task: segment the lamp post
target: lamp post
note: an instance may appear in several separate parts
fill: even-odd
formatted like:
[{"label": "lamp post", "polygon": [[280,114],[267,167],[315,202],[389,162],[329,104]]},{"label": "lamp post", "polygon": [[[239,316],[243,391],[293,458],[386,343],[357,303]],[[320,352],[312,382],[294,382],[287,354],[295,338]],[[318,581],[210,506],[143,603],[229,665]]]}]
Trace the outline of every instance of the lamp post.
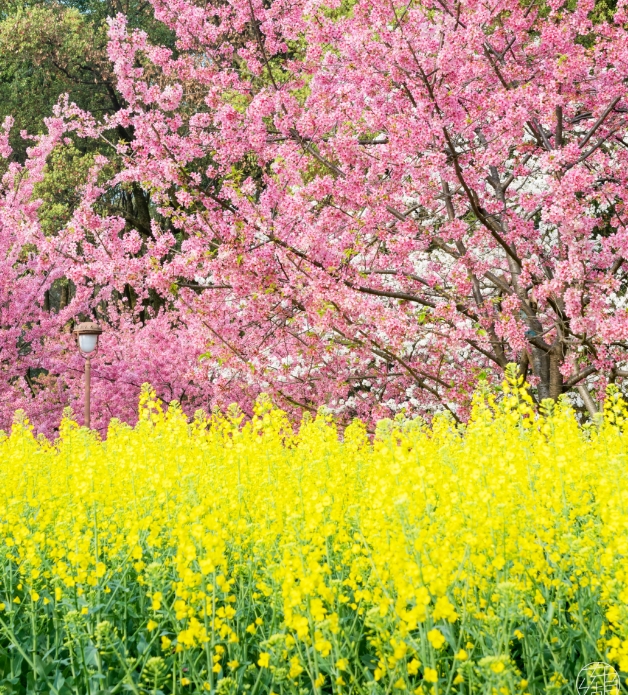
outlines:
[{"label": "lamp post", "polygon": [[74,332],[77,334],[78,346],[80,353],[85,359],[85,386],[84,419],[85,425],[89,430],[90,426],[90,401],[91,379],[91,356],[96,353],[98,348],[98,340],[102,331],[96,322],[81,322],[76,328]]}]

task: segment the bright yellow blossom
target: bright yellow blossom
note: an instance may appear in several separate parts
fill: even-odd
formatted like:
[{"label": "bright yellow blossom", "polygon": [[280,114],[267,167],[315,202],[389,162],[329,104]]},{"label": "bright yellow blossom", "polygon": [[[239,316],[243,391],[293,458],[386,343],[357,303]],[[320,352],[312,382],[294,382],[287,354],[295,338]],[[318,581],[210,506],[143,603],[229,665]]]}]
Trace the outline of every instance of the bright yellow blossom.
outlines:
[{"label": "bright yellow blossom", "polygon": [[408,663],[407,671],[409,675],[415,675],[418,673],[421,663],[415,658]]},{"label": "bright yellow blossom", "polygon": [[424,681],[431,683],[436,683],[438,680],[438,674],[436,670],[427,666],[424,670]]},{"label": "bright yellow blossom", "polygon": [[445,638],[441,631],[437,629],[432,629],[427,633],[427,637],[431,645],[436,649],[440,649],[445,643]]},{"label": "bright yellow blossom", "polygon": [[[570,641],[628,671],[628,570],[625,559],[628,536],[627,410],[616,387],[610,388],[604,420],[583,428],[566,400],[536,416],[517,384],[498,396],[476,395],[468,423],[460,428],[449,415],[436,414],[429,423],[400,416],[379,423],[372,434],[358,421],[340,431],[327,410],[305,417],[297,429],[266,397],[258,399],[250,420],[236,407],[187,419],[179,405],[164,409],[144,388],[137,426],[113,421],[105,439],[65,419],[53,444],[35,436],[22,415],[8,435],[0,433],[0,472],[7,483],[0,504],[0,593],[5,603],[2,622],[32,661],[33,649],[48,674],[54,654],[63,654],[64,678],[90,679],[94,665],[83,666],[79,645],[89,645],[112,689],[123,690],[129,682],[122,662],[142,667],[138,688],[168,693],[183,685],[232,694],[240,686],[269,695],[272,677],[287,692],[312,692],[325,686],[347,695],[365,692],[374,679],[382,692],[435,693],[439,675],[458,686],[467,675],[481,693],[509,689],[541,695],[537,666],[539,653],[562,654]],[[547,681],[554,690],[572,675],[555,663]],[[515,666],[508,648],[527,655]],[[505,653],[491,650],[505,639]],[[26,683],[26,660],[19,676]],[[449,650],[450,638],[462,647]]]}]

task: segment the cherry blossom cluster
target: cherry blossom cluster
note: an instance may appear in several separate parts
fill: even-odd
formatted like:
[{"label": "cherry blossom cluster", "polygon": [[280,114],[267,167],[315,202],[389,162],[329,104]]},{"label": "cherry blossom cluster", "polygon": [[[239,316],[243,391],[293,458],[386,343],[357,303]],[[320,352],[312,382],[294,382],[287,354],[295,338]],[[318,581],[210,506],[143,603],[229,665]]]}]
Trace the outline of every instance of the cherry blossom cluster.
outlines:
[{"label": "cherry blossom cluster", "polygon": [[[326,405],[343,417],[375,418],[401,411],[426,414],[444,408],[463,420],[477,379],[501,380],[505,366],[514,361],[532,384],[537,402],[575,390],[592,413],[607,383],[627,377],[628,139],[628,3],[619,1],[613,16],[601,16],[592,0],[540,3],[431,0],[427,2],[240,0],[209,4],[180,0],[151,0],[157,18],[176,34],[176,52],[152,44],[119,15],[110,21],[109,52],[124,105],[104,122],[65,103],[49,124],[49,134],[37,140],[25,168],[11,164],[2,182],[3,305],[2,360],[6,399],[4,415],[23,401],[35,420],[52,423],[62,407],[80,400],[81,364],[66,326],[75,317],[95,316],[106,328],[94,374],[95,403],[101,425],[111,416],[132,418],[140,384],[150,380],[164,399],[179,399],[189,411],[239,402],[245,410],[262,390],[296,412]],[[42,238],[30,190],[55,142],[68,135],[111,143],[111,155],[98,157],[71,222],[57,236]],[[57,315],[40,308],[42,291],[59,276],[69,279],[77,289],[71,303]],[[149,202],[150,221],[138,220],[102,203],[137,186]],[[37,383],[26,384],[25,368],[42,371]],[[9,156],[5,134],[0,154]]]}]

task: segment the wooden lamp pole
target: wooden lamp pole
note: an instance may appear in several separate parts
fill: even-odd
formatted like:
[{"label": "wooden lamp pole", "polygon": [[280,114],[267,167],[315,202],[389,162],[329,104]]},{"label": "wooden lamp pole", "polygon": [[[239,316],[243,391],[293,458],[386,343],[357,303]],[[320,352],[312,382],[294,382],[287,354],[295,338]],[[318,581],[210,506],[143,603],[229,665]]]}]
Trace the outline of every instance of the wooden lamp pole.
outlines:
[{"label": "wooden lamp pole", "polygon": [[80,353],[85,359],[85,388],[84,411],[84,424],[89,429],[91,425],[91,357],[96,354],[98,349],[98,340],[102,331],[96,322],[82,322],[75,328]]}]

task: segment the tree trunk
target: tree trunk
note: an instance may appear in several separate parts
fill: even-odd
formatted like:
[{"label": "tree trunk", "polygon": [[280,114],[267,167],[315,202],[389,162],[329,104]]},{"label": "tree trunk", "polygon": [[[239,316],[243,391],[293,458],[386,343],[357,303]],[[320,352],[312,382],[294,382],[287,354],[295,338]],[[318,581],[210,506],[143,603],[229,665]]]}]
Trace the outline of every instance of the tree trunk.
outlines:
[{"label": "tree trunk", "polygon": [[132,185],[133,197],[135,205],[136,216],[139,221],[146,230],[151,230],[151,222],[150,211],[148,201],[148,196],[135,181]]},{"label": "tree trunk", "polygon": [[591,396],[585,383],[581,382],[576,387],[589,413],[593,417],[598,411],[595,402]]},{"label": "tree trunk", "polygon": [[62,285],[60,294],[59,311],[63,310],[69,303],[69,283],[66,282]]},{"label": "tree trunk", "polygon": [[129,306],[131,310],[135,309],[136,302],[136,298],[135,293],[132,287],[128,284],[125,285],[124,293],[129,303]]},{"label": "tree trunk", "polygon": [[539,402],[550,397],[550,360],[548,352],[538,347],[531,346],[533,369],[535,374],[539,379],[538,390]]},{"label": "tree trunk", "polygon": [[524,382],[526,382],[529,365],[529,354],[527,350],[524,350],[519,361],[518,370],[519,376],[523,377]]},{"label": "tree trunk", "polygon": [[552,347],[549,353],[549,397],[556,401],[563,391],[563,378],[560,369],[562,358],[562,352],[560,343],[558,343]]}]

